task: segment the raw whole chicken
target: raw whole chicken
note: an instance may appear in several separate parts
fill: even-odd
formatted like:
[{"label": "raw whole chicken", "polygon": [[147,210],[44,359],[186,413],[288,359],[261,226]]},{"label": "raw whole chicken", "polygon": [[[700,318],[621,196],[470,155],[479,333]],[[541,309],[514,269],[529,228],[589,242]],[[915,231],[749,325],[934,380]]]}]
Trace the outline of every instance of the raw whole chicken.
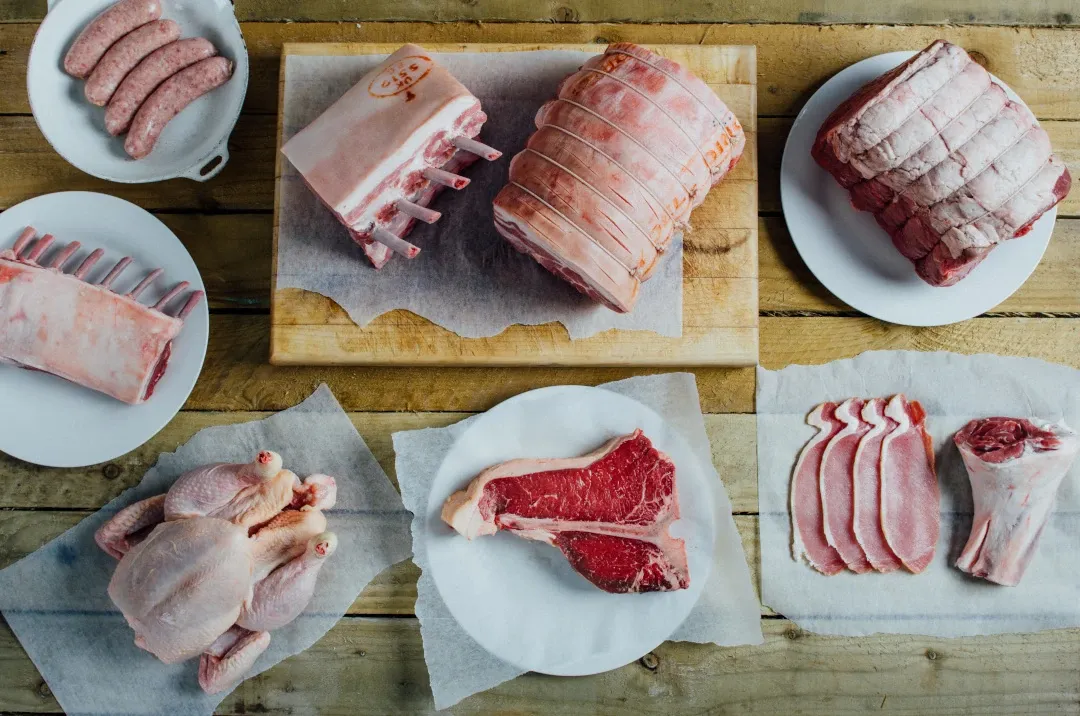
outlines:
[{"label": "raw whole chicken", "polygon": [[184,319],[203,297],[203,291],[192,291],[175,315],[164,313],[169,304],[188,288],[186,280],[175,285],[151,307],[137,302],[140,295],[164,272],[155,268],[127,293],[116,293],[111,287],[131,261],[130,257],[123,258],[95,284],[85,279],[105,253],[100,249],[91,252],[70,275],[63,270],[80,248],[79,241],[69,243],[46,261],[45,255],[55,239],[48,233],[30,247],[37,233],[31,226],[23,231],[12,248],[0,252],[0,362],[49,373],[131,404],[138,404],[150,398],[168,363],[172,342],[181,331]]},{"label": "raw whole chicken", "polygon": [[495,227],[511,244],[591,298],[618,312],[629,312],[637,300],[641,283],[651,276],[676,231],[686,228],[690,213],[739,161],[746,141],[740,122],[707,84],[680,65],[636,44],[616,43],[561,82],[556,98],[541,107],[535,119],[538,130],[511,162],[509,182],[494,200]]},{"label": "raw whole chicken", "polygon": [[456,173],[481,158],[491,161],[500,158],[502,153],[475,140],[487,118],[477,98],[421,47],[407,43],[376,67],[310,124],[286,142],[281,151],[297,169],[310,189],[347,229],[377,269],[388,263],[392,251],[411,259],[421,250],[404,239],[418,220],[431,224],[442,215],[426,207],[445,186],[457,190],[465,188],[471,180]]},{"label": "raw whole chicken", "polygon": [[336,501],[336,482],[327,475],[313,475],[301,482],[294,473],[283,469],[279,454],[263,450],[251,464],[212,464],[183,474],[165,495],[149,498],[125,508],[97,531],[96,540],[103,549],[120,560],[109,586],[109,594],[135,632],[135,644],[169,664],[200,656],[199,682],[206,693],[217,693],[238,684],[270,642],[269,632],[294,620],[312,599],[319,570],[337,547],[337,537],[329,531],[323,511]]},{"label": "raw whole chicken", "polygon": [[1006,586],[1014,586],[1019,583],[1036,551],[1039,538],[1053,508],[1057,489],[1080,451],[1080,436],[1062,424],[1051,424],[1035,419],[993,417],[970,422],[954,436],[970,478],[974,503],[974,518],[970,538],[955,565],[964,572]]}]

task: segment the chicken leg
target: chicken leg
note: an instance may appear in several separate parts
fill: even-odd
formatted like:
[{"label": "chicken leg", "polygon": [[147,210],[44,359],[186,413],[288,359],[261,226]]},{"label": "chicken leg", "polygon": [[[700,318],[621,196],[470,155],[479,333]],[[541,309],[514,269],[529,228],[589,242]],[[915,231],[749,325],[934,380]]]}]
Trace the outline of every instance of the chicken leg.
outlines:
[{"label": "chicken leg", "polygon": [[164,508],[166,495],[158,495],[135,503],[120,510],[115,516],[100,527],[95,534],[95,541],[101,549],[117,559],[121,559],[129,550],[141,541],[140,532],[165,520]]},{"label": "chicken leg", "polygon": [[267,631],[250,631],[234,626],[219,637],[201,657],[198,678],[200,685],[207,694],[214,694],[234,688],[253,667],[254,663],[270,644],[271,636]]},{"label": "chicken leg", "polygon": [[312,599],[318,575],[327,558],[336,550],[338,540],[334,532],[323,532],[310,539],[303,553],[276,569],[255,585],[253,599],[243,609],[237,623],[241,627],[254,631],[272,631],[292,622],[307,606]]}]

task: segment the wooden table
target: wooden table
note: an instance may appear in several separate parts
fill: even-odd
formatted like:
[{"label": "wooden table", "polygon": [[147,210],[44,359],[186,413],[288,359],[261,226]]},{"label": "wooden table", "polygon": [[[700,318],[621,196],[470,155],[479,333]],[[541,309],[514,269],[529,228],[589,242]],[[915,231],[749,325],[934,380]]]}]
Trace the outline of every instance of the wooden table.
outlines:
[{"label": "wooden table", "polygon": [[[247,106],[233,137],[231,164],[206,186],[186,181],[128,187],[95,180],[70,167],[47,145],[30,116],[25,90],[26,58],[45,0],[3,0],[0,11],[0,208],[59,189],[87,189],[119,195],[159,214],[187,245],[204,275],[212,308],[210,344],[205,369],[183,412],[149,444],[106,465],[77,470],[40,469],[0,456],[0,566],[29,553],[135,483],[161,452],[174,449],[204,426],[247,420],[297,404],[321,381],[328,382],[389,474],[394,471],[389,433],[404,428],[445,425],[527,389],[563,383],[595,384],[637,373],[628,369],[433,369],[272,367],[267,363],[271,224],[278,55],[283,42],[576,42],[721,43],[759,46],[761,363],[773,369],[795,362],[819,363],[873,349],[904,348],[1031,355],[1080,368],[1080,190],[1062,204],[1053,242],[1040,267],[1020,291],[987,315],[953,326],[923,329],[887,325],[861,316],[832,297],[811,277],[795,253],[779,209],[778,171],[785,134],[802,103],[825,79],[852,62],[884,51],[921,48],[939,35],[963,45],[1024,97],[1048,130],[1058,152],[1080,176],[1080,32],[1075,0],[870,3],[859,0],[786,0],[769,5],[754,0],[661,2],[638,0],[563,0],[546,4],[519,0],[373,0],[348,4],[333,0],[236,0],[253,63]],[[950,640],[907,636],[836,638],[810,635],[763,606],[764,646],[736,648],[667,643],[640,662],[594,677],[558,680],[530,674],[462,702],[456,713],[660,714],[694,713],[1080,713],[1080,630]],[[430,696],[414,604],[417,569],[406,562],[383,573],[360,596],[341,623],[312,649],[245,683],[222,704],[221,714],[294,713],[377,714],[428,712]],[[753,368],[699,370],[698,379],[718,467],[725,476],[752,571],[758,568]],[[0,712],[52,713],[60,707],[6,626],[0,630]],[[739,24],[585,24],[608,20]],[[905,22],[906,27],[823,23]]]}]

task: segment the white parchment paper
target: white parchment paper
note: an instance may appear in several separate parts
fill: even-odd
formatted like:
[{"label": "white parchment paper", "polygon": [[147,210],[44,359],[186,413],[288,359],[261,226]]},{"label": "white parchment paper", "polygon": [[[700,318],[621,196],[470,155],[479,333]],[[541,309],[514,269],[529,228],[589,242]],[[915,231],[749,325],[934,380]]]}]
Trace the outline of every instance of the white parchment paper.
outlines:
[{"label": "white parchment paper", "polygon": [[[457,77],[481,102],[488,119],[479,139],[505,153],[498,162],[479,161],[462,172],[473,181],[464,191],[444,190],[431,205],[444,215],[435,225],[419,224],[406,238],[423,250],[413,261],[395,255],[383,269],[375,270],[338,220],[320,203],[291,164],[284,159],[280,193],[278,252],[278,288],[300,288],[327,296],[343,307],[355,323],[365,325],[380,314],[402,307],[467,338],[494,336],[513,324],[535,325],[558,321],[566,326],[572,339],[586,337],[611,328],[652,331],[669,337],[682,335],[682,238],[677,235],[653,276],[645,284],[633,313],[622,315],[596,304],[507,243],[494,229],[492,201],[507,179],[509,162],[535,130],[534,117],[541,104],[554,97],[559,82],[587,60],[591,53],[564,51],[492,53],[432,53],[432,57]],[[283,142],[305,127],[386,56],[289,56],[286,61],[283,112]]]},{"label": "white parchment paper", "polygon": [[[903,351],[873,352],[819,366],[791,366],[776,372],[759,368],[757,393],[762,602],[810,631],[831,634],[911,633],[950,637],[1080,626],[1080,572],[1077,568],[1077,549],[1080,544],[1080,464],[1075,465],[1059,489],[1056,508],[1044,530],[1039,548],[1019,586],[1007,588],[968,576],[953,566],[969,535],[973,509],[970,482],[951,436],[971,419],[997,415],[1042,418],[1080,426],[1080,370],[1028,358]],[[789,502],[791,472],[800,449],[817,430],[805,424],[805,417],[816,404],[856,397],[884,397],[900,392],[922,403],[928,413],[927,427],[934,440],[941,497],[941,533],[934,560],[922,574],[897,573],[857,575],[846,571],[829,578],[792,559]]]},{"label": "white parchment paper", "polygon": [[[328,388],[323,384],[305,402],[261,421],[205,428],[174,453],[163,454],[140,482],[80,524],[0,573],[0,611],[67,714],[209,716],[227,694],[206,695],[197,682],[198,660],[167,666],[133,644],[133,633],[108,597],[107,586],[117,562],[99,549],[92,538],[98,527],[125,505],[166,491],[184,471],[212,462],[248,462],[260,449],[273,449],[282,455],[285,466],[303,477],[319,471],[337,478],[337,505],[327,512],[329,529],[339,536],[339,547],[321,571],[313,601],[294,622],[272,633],[271,645],[257,661],[251,675],[259,674],[281,661],[310,647],[336,624],[368,582],[387,567],[409,556],[408,516],[395,489]],[[318,686],[295,684],[300,689]]]},{"label": "white parchment paper", "polygon": [[[700,599],[681,626],[669,637],[673,640],[732,645],[761,643],[760,612],[740,538],[731,514],[731,504],[721,480],[712,465],[710,445],[704,427],[694,375],[679,373],[635,378],[599,386],[643,403],[657,413],[687,441],[715,488],[716,538],[713,569]],[[426,543],[430,528],[426,520],[432,483],[446,454],[475,419],[471,418],[446,428],[394,433],[396,469],[404,503],[414,516],[412,524],[414,561],[421,567],[416,613],[420,621],[426,659],[436,708],[444,709],[469,696],[521,675],[524,671],[493,656],[464,631],[446,607],[431,576]],[[619,608],[619,596],[611,600],[612,609]]]}]

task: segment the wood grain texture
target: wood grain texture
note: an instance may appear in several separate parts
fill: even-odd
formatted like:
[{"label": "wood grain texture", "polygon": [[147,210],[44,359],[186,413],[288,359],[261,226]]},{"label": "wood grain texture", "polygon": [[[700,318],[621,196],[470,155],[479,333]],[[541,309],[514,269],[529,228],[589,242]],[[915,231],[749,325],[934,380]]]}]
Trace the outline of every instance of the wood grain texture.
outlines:
[{"label": "wood grain texture", "polygon": [[[434,368],[275,366],[266,364],[269,348],[269,318],[264,315],[220,315],[211,315],[210,341],[203,371],[185,407],[190,410],[280,410],[295,405],[305,398],[322,382],[327,382],[346,411],[481,411],[522,392],[535,388],[563,384],[595,385],[636,375],[662,372],[666,369],[594,368],[490,368],[481,372],[467,368]],[[696,372],[703,411],[713,413],[752,412],[754,402],[754,368],[706,368]]]},{"label": "wood grain texture", "polygon": [[[355,325],[345,312],[326,297],[294,290],[272,291],[270,363],[278,365],[575,366],[743,366],[756,364],[758,351],[757,256],[756,67],[754,47],[742,46],[660,45],[651,49],[683,65],[712,88],[743,121],[748,149],[737,166],[694,212],[695,230],[683,261],[705,275],[683,281],[683,335],[675,337],[658,336],[650,332],[609,330],[587,338],[572,340],[563,325],[553,322],[538,326],[513,325],[492,338],[468,339],[403,310],[384,314],[365,326]],[[395,51],[395,44],[294,44],[283,46],[282,67],[291,55],[383,55]],[[541,49],[592,50],[591,45],[481,44],[427,44],[432,52],[509,52]],[[284,158],[278,155],[276,197],[280,197]],[[276,201],[274,255],[276,260],[281,207]],[[370,268],[363,265],[356,267],[359,280]],[[708,256],[724,255],[719,268]],[[734,233],[740,241],[732,251]],[[339,240],[348,241],[343,229]]]},{"label": "wood grain texture", "polygon": [[[1080,50],[1071,31],[1051,28],[955,27],[822,26],[810,25],[687,25],[503,23],[496,24],[376,23],[329,22],[325,23],[245,23],[242,27],[249,50],[251,73],[245,111],[275,115],[281,49],[285,42],[368,42],[425,44],[443,42],[595,43],[598,53],[607,42],[628,41],[650,44],[756,45],[758,49],[759,115],[793,117],[815,89],[835,73],[858,60],[892,50],[918,50],[940,36],[966,48],[1023,97],[1040,119],[1080,119]],[[0,24],[0,98],[0,113],[30,113],[25,86],[25,66],[37,24]],[[1017,12],[1033,3],[1013,3]]]},{"label": "wood grain texture", "polygon": [[[764,3],[759,0],[734,0],[720,4],[709,0],[685,0],[677,4],[658,3],[645,0],[564,0],[539,3],[506,0],[371,0],[361,3],[344,3],[339,0],[308,0],[301,4],[284,0],[236,0],[236,15],[244,21],[283,21],[316,20],[368,22],[374,21],[471,22],[532,22],[555,23],[599,22],[670,23],[866,23],[1032,25],[1072,26],[1080,22],[1076,7],[1070,0],[1047,0],[1020,4],[1005,0],[950,0],[928,3],[868,3],[857,0],[782,0]],[[46,12],[46,0],[6,0],[0,7],[0,22],[39,20]]]},{"label": "wood grain texture", "polygon": [[868,318],[798,317],[762,318],[761,366],[775,370],[791,364],[819,364],[856,355],[869,350],[951,351],[965,354],[988,353],[1034,357],[1080,369],[1080,321],[1066,318],[979,318],[952,325],[924,328],[892,325]]},{"label": "wood grain texture", "polygon": [[[650,668],[640,661],[597,676],[556,679],[531,673],[472,697],[453,708],[453,714],[556,714],[571,716],[668,716],[674,713],[810,715],[830,716],[872,712],[918,716],[925,714],[1055,715],[1074,716],[1080,712],[1080,686],[1075,673],[1080,657],[1080,630],[1061,630],[1033,634],[947,639],[908,636],[828,637],[806,633],[784,619],[763,619],[764,645],[730,648],[669,641],[654,651]],[[219,708],[218,714],[320,714],[327,716],[430,714],[433,710],[418,623],[413,619],[346,618],[307,651],[242,684]],[[0,710],[58,714],[59,707],[7,627],[0,629]]]}]

